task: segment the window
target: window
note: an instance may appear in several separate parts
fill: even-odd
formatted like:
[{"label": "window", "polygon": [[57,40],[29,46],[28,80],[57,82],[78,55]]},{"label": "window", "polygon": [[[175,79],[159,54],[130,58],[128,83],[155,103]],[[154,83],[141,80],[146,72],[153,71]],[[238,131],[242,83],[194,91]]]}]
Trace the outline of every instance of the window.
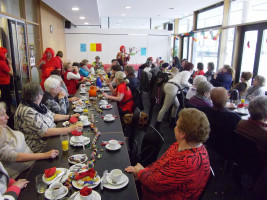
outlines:
[{"label": "window", "polygon": [[37,1],[35,0],[25,0],[26,13],[26,17],[28,21],[36,22],[38,21],[37,18],[37,10],[36,12],[37,8],[36,10],[37,5]]},{"label": "window", "polygon": [[251,22],[266,20],[267,18],[267,0],[248,0],[244,1],[232,1],[230,5],[229,21],[229,25],[239,24]]},{"label": "window", "polygon": [[179,19],[178,29],[178,33],[183,33],[190,32],[193,28],[193,15],[189,16],[188,16],[184,18]]},{"label": "window", "polygon": [[226,38],[227,38],[226,42],[226,46],[224,54],[224,64],[227,64],[231,66],[232,64],[232,57],[234,44],[235,28],[230,28],[222,31],[226,31]]},{"label": "window", "polygon": [[19,0],[0,0],[0,6],[1,12],[4,12],[12,15],[17,17],[21,17],[20,11],[20,7],[18,6],[20,5]]},{"label": "window", "polygon": [[197,29],[200,29],[209,27],[220,26],[222,25],[223,15],[223,5],[221,2],[217,7],[217,4],[214,8],[206,9],[208,10],[199,11],[199,13],[197,15]]}]

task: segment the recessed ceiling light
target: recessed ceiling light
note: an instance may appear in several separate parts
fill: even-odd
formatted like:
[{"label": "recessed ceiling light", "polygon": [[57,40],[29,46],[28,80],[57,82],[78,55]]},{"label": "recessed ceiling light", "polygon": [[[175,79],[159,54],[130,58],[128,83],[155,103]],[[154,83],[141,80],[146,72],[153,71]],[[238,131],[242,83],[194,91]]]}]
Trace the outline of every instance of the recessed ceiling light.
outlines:
[{"label": "recessed ceiling light", "polygon": [[168,8],[172,10],[175,8]]},{"label": "recessed ceiling light", "polygon": [[132,8],[129,6],[124,7],[127,9],[128,9]]},{"label": "recessed ceiling light", "polygon": [[83,24],[87,25],[90,23],[86,22]]},{"label": "recessed ceiling light", "polygon": [[78,11],[80,9],[77,7],[73,7],[72,10],[74,11]]},{"label": "recessed ceiling light", "polygon": [[86,18],[83,16],[81,16],[80,19],[83,20]]},{"label": "recessed ceiling light", "polygon": [[121,14],[121,16],[126,16],[126,14]]}]

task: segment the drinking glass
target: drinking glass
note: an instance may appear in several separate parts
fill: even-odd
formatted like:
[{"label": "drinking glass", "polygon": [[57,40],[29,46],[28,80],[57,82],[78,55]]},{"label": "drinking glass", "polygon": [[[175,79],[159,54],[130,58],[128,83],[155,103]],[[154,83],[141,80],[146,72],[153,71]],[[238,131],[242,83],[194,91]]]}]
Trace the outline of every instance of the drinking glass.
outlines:
[{"label": "drinking glass", "polygon": [[241,103],[244,104],[245,103],[245,99],[241,99]]},{"label": "drinking glass", "polygon": [[42,178],[43,176],[43,174],[40,174],[35,177],[36,185],[37,193],[43,194],[46,190],[47,189],[47,185],[44,183]]},{"label": "drinking glass", "polygon": [[69,145],[69,135],[67,134],[62,134],[64,135],[60,135],[60,138],[62,146],[62,151],[68,151]]}]

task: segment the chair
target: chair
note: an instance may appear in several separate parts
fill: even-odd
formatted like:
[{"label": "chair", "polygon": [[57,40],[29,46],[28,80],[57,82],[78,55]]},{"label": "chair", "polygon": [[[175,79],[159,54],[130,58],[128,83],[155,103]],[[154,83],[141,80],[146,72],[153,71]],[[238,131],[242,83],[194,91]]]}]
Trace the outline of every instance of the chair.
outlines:
[{"label": "chair", "polygon": [[152,163],[157,160],[158,155],[161,148],[164,142],[164,139],[158,131],[150,124],[146,131],[146,132],[142,141],[142,143],[140,153],[138,156],[138,161],[144,166],[146,166]]},{"label": "chair", "polygon": [[140,115],[140,111],[141,112],[139,108],[137,107],[136,107],[133,114],[132,121],[129,127],[127,128],[130,129],[125,131],[128,131],[129,135],[129,150],[132,151],[134,142],[136,129]]},{"label": "chair", "polygon": [[230,100],[232,102],[237,102],[239,98],[239,91],[236,89],[235,89],[231,91]]},{"label": "chair", "polygon": [[199,200],[203,200],[207,199],[206,195],[208,194],[209,189],[211,186],[212,179],[213,181],[215,177],[215,174],[211,166],[210,167],[211,172],[208,180],[204,189],[201,194],[199,198]]},{"label": "chair", "polygon": [[150,101],[149,116],[149,124],[151,122],[153,114],[154,108],[156,104],[157,100],[156,97],[152,97],[151,99],[150,97]]}]

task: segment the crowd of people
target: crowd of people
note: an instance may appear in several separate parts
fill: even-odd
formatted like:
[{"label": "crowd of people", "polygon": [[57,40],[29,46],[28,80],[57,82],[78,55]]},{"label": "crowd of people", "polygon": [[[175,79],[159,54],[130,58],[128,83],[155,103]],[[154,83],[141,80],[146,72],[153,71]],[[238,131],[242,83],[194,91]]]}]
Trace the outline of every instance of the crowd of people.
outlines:
[{"label": "crowd of people", "polygon": [[[203,190],[209,178],[210,166],[208,154],[204,143],[222,153],[226,147],[221,145],[218,129],[221,135],[229,135],[235,129],[257,144],[262,156],[266,162],[267,131],[266,127],[267,117],[267,98],[264,91],[265,81],[264,76],[258,75],[254,77],[251,85],[252,72],[242,72],[240,82],[234,85],[234,69],[227,64],[214,73],[215,65],[211,62],[207,63],[208,71],[204,72],[204,63],[197,63],[197,70],[194,71],[194,64],[184,59],[180,62],[179,57],[173,57],[172,64],[158,60],[155,64],[152,57],[147,58],[146,63],[140,66],[137,72],[127,63],[130,59],[130,53],[126,53],[126,48],[122,45],[110,68],[105,68],[98,55],[89,67],[89,61],[85,59],[80,62],[62,62],[63,53],[58,51],[56,57],[53,49],[47,47],[38,66],[41,71],[41,84],[30,82],[23,87],[22,99],[14,115],[14,130],[7,126],[8,118],[7,112],[10,112],[10,97],[8,80],[13,73],[11,63],[7,56],[7,52],[4,48],[0,48],[0,78],[1,99],[7,106],[0,104],[0,147],[1,151],[0,160],[0,189],[1,195],[17,197],[21,189],[27,186],[27,180],[19,180],[15,182],[12,178],[16,178],[19,174],[31,166],[34,160],[47,159],[52,159],[58,156],[58,150],[53,149],[43,154],[42,149],[46,145],[48,137],[69,133],[75,130],[82,131],[82,125],[76,125],[57,129],[55,122],[68,120],[72,117],[78,117],[80,114],[68,115],[69,102],[78,100],[73,96],[77,91],[79,85],[88,81],[90,76],[101,70],[105,70],[109,77],[104,79],[112,94],[102,93],[105,98],[117,101],[119,112],[121,117],[129,113],[133,113],[135,107],[134,94],[135,89],[141,87],[142,83],[142,73],[146,75],[148,84],[152,82],[154,87],[159,85],[153,83],[160,73],[161,81],[165,82],[161,86],[164,97],[162,106],[157,116],[155,127],[159,130],[165,114],[172,107],[170,124],[174,131],[176,141],[156,162],[148,166],[137,165],[126,167],[126,171],[133,174],[141,183],[144,199],[197,199]],[[246,99],[249,103],[248,109],[251,117],[247,120],[241,120],[240,116],[225,107],[232,89],[239,90],[239,97]],[[181,109],[181,100],[177,97],[187,91],[185,97],[186,105],[191,108]],[[134,76],[138,72],[138,77]],[[233,145],[230,141],[228,145]],[[177,113],[179,117],[177,122]]]}]

